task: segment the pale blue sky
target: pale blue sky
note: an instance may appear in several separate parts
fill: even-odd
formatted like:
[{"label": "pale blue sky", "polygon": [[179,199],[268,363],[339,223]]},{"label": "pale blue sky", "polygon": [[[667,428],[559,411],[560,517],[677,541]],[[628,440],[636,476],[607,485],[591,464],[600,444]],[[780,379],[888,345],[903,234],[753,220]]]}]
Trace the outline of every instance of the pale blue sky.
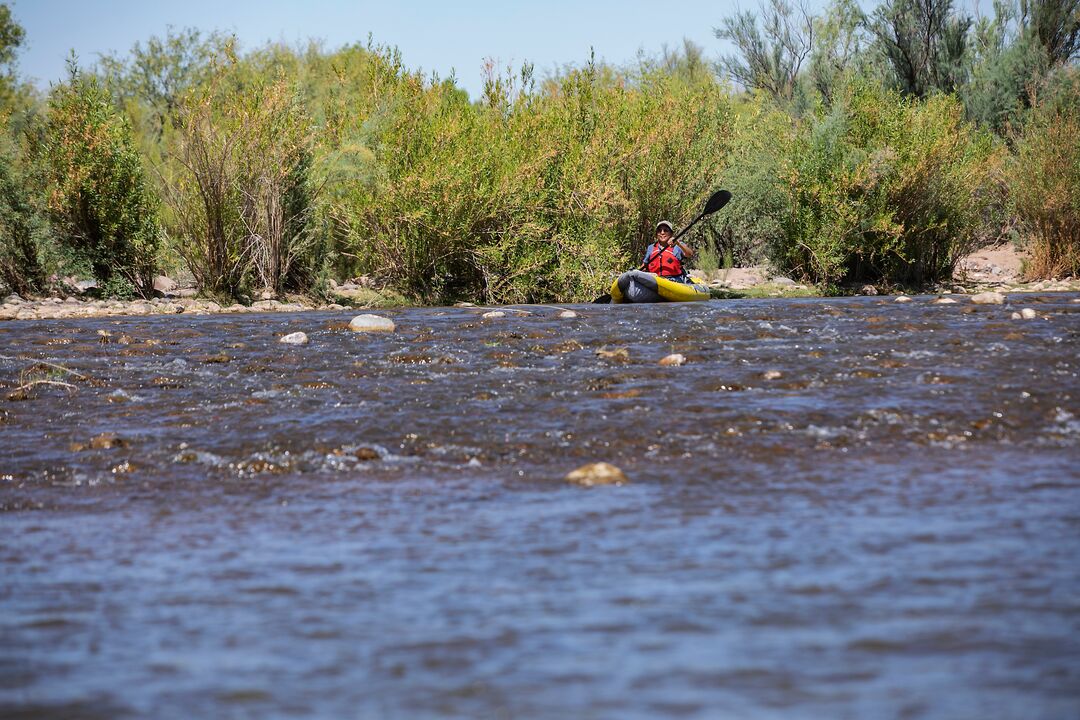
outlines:
[{"label": "pale blue sky", "polygon": [[[19,59],[19,71],[43,88],[63,77],[67,54],[73,47],[85,65],[93,63],[102,52],[127,52],[135,43],[166,32],[167,25],[234,32],[245,49],[273,40],[294,43],[312,38],[322,39],[329,50],[354,42],[366,42],[369,32],[377,43],[399,46],[407,67],[435,71],[445,78],[454,67],[460,85],[475,98],[482,86],[482,64],[490,56],[503,65],[532,61],[540,77],[566,64],[582,65],[594,46],[597,58],[620,65],[634,60],[639,49],[657,55],[663,46],[679,47],[684,36],[703,46],[711,60],[728,49],[714,38],[713,28],[736,9],[735,0],[538,0],[534,2],[479,0],[394,2],[390,0],[314,0],[291,2],[278,0],[176,0],[16,0],[10,4],[15,18],[26,30],[26,43]],[[751,0],[742,7],[754,7],[757,3]]]}]

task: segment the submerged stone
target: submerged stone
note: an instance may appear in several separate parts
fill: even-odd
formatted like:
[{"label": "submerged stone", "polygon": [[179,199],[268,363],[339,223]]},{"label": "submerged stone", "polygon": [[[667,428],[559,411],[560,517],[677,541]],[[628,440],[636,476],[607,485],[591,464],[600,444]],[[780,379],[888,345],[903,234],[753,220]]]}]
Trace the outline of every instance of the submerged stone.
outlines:
[{"label": "submerged stone", "polygon": [[629,482],[627,477],[621,469],[611,464],[604,462],[598,462],[582,466],[568,473],[564,478],[566,482],[585,487],[591,487],[601,485],[621,485]]},{"label": "submerged stone", "polygon": [[625,348],[610,349],[605,345],[598,349],[597,349],[595,353],[597,357],[610,360],[624,362],[629,361],[629,351]]},{"label": "submerged stone", "polygon": [[680,366],[686,364],[687,360],[685,356],[679,353],[674,353],[666,356],[659,361],[659,364],[663,366]]}]

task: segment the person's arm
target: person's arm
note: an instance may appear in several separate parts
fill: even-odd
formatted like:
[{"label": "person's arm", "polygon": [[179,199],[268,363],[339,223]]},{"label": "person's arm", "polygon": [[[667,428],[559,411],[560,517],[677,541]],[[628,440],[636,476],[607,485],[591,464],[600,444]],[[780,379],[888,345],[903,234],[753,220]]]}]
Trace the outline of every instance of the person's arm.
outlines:
[{"label": "person's arm", "polygon": [[674,245],[681,249],[684,256],[688,259],[693,257],[694,251],[690,248],[681,242],[681,240],[675,239],[674,241]]}]

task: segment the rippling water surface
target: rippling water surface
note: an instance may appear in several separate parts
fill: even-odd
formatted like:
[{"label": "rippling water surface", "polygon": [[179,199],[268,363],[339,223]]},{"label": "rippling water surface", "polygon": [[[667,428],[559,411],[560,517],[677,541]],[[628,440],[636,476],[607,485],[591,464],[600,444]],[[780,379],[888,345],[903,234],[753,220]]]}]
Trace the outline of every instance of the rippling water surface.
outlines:
[{"label": "rippling water surface", "polygon": [[[549,306],[487,320],[474,307],[387,311],[399,328],[392,336],[350,334],[347,314],[128,318],[0,326],[0,716],[15,717],[760,718],[1063,718],[1080,716],[1080,309],[1069,294],[1012,298],[1039,311],[1034,321],[1009,320],[1015,307],[894,303],[886,299],[739,301],[647,306],[579,306],[571,320]],[[566,472],[594,460],[625,469],[630,485],[587,489],[563,483]],[[45,377],[74,384],[16,390],[22,381]],[[307,331],[308,346],[282,346],[280,335]],[[685,354],[685,366],[659,366],[662,356]]]}]

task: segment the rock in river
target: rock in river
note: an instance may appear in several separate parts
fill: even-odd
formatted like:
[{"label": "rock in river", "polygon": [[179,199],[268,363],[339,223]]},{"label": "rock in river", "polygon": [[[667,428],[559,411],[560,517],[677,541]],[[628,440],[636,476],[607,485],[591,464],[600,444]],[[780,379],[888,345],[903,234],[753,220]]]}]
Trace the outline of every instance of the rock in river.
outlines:
[{"label": "rock in river", "polygon": [[1005,300],[1005,296],[998,292],[989,292],[979,293],[971,297],[972,302],[976,304],[1004,304]]},{"label": "rock in river", "polygon": [[605,462],[599,462],[585,465],[574,470],[566,475],[565,481],[572,484],[576,484],[585,487],[591,487],[599,485],[620,485],[628,483],[628,478],[620,468]]},{"label": "rock in river", "polygon": [[282,336],[279,340],[280,343],[295,345],[303,345],[308,344],[309,340],[308,336],[303,332],[299,331]]},{"label": "rock in river", "polygon": [[355,332],[394,332],[396,327],[393,321],[388,318],[376,315],[365,314],[354,317],[349,324],[349,329]]},{"label": "rock in river", "polygon": [[1023,319],[1028,320],[1037,318],[1037,314],[1035,310],[1031,308],[1024,308],[1019,312],[1013,312],[1011,316],[1012,320],[1018,320]]}]

